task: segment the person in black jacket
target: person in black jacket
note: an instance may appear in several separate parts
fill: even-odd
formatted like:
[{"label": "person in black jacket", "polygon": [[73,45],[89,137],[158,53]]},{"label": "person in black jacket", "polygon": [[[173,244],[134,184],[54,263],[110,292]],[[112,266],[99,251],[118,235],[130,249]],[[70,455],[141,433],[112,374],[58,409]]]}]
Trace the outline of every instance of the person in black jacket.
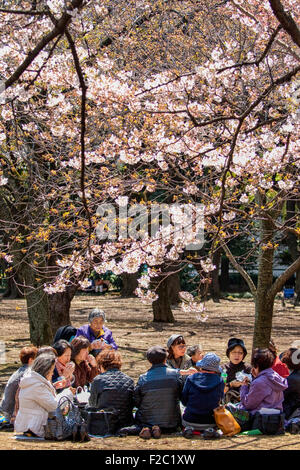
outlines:
[{"label": "person in black jacket", "polygon": [[181,415],[179,402],[183,386],[183,380],[178,370],[167,367],[166,362],[168,353],[162,346],[153,346],[147,352],[147,359],[152,366],[148,371],[140,376],[134,391],[134,398],[137,411],[135,416],[136,428],[141,438],[148,439],[151,437],[159,438],[162,432],[176,432],[181,423]]},{"label": "person in black jacket", "polygon": [[225,389],[225,403],[238,403],[240,400],[240,388],[243,383],[236,379],[236,374],[239,372],[243,372],[247,374],[251,374],[252,369],[251,365],[244,362],[244,358],[245,358],[247,354],[247,350],[242,339],[236,338],[229,338],[226,354],[229,359],[228,363],[224,365],[224,370],[227,374],[227,383]]},{"label": "person in black jacket", "polygon": [[118,421],[116,424],[117,429],[122,427],[131,425],[133,422],[133,403],[134,381],[120,370],[122,363],[121,354],[117,351],[113,349],[106,349],[97,355],[97,362],[101,373],[94,378],[91,385],[91,392],[89,400],[89,407],[96,409],[114,409],[118,410]]},{"label": "person in black jacket", "polygon": [[71,326],[72,325],[67,325],[59,328],[56,332],[53,340],[53,344],[57,343],[58,341],[63,339],[69,342],[69,343],[75,338],[77,331],[77,329],[76,328]]},{"label": "person in black jacket", "polygon": [[283,410],[285,414],[285,418],[289,419],[292,414],[299,408],[300,412],[300,350],[296,348],[289,348],[283,355],[281,360],[285,364],[291,372],[289,376],[287,377],[288,387],[284,392]]}]

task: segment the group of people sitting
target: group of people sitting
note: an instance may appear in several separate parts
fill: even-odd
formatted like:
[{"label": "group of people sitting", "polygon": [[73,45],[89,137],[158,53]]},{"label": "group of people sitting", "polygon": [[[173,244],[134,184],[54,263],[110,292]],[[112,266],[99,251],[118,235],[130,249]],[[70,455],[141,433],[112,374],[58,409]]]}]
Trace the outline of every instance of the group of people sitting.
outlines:
[{"label": "group of people sitting", "polygon": [[122,371],[122,357],[110,331],[105,325],[105,312],[96,308],[89,314],[89,323],[78,329],[68,326],[60,328],[55,336],[53,345],[37,348],[33,346],[23,347],[20,353],[21,366],[10,378],[5,388],[0,410],[16,432],[35,437],[44,437],[44,427],[47,422],[49,412],[55,411],[62,396],[73,400],[78,387],[89,386],[90,395],[87,407],[95,410],[118,409],[117,435],[139,435],[142,439],[158,438],[164,433],[170,433],[182,430],[185,437],[191,437],[192,433],[215,427],[214,410],[221,402],[249,412],[249,419],[261,408],[283,411],[287,420],[300,406],[300,361],[295,360],[296,348],[290,348],[279,358],[273,341],[267,349],[254,349],[250,365],[244,362],[247,352],[243,339],[229,338],[226,353],[229,361],[221,367],[220,357],[212,352],[204,353],[199,345],[188,348],[182,334],[173,334],[168,340],[165,348],[159,345],[150,347],[145,355],[151,367],[135,381]]}]

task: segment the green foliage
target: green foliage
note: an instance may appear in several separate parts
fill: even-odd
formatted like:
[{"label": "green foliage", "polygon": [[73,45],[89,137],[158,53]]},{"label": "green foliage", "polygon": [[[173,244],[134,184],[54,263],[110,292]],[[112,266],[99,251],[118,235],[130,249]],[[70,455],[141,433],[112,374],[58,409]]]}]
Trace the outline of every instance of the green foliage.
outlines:
[{"label": "green foliage", "polygon": [[88,277],[91,278],[89,279],[96,280],[100,279],[109,281],[110,285],[115,289],[120,290],[122,285],[122,282],[121,277],[115,274],[111,271],[107,271],[105,274],[99,275],[96,271],[92,271],[91,275]]}]

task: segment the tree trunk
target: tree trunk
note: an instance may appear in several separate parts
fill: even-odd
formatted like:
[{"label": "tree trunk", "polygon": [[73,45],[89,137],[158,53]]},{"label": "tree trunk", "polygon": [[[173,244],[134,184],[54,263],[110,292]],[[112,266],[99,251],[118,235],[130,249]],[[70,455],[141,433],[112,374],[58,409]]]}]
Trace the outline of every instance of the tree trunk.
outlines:
[{"label": "tree trunk", "polygon": [[230,264],[229,260],[226,255],[225,257],[224,254],[221,258],[221,265],[220,284],[220,288],[222,292],[228,292],[230,288],[230,284],[229,269]]},{"label": "tree trunk", "polygon": [[211,276],[210,293],[212,298],[214,302],[219,303],[220,303],[220,293],[219,274],[219,270],[222,252],[221,248],[218,248],[213,254],[212,261],[216,268],[212,271]]},{"label": "tree trunk", "polygon": [[27,310],[29,319],[30,335],[30,340],[32,344],[38,346],[51,344],[53,338],[50,323],[50,309],[49,296],[43,289],[43,284],[38,284],[35,278],[35,274],[29,263],[20,267],[19,273],[24,286],[24,294],[27,306]]},{"label": "tree trunk", "polygon": [[53,337],[59,327],[71,324],[70,317],[70,310],[71,302],[77,290],[77,286],[73,286],[66,289],[66,291],[53,294],[49,296],[50,312],[50,320],[51,328]]},{"label": "tree trunk", "polygon": [[[286,204],[287,220],[287,224],[291,227],[296,228],[297,217],[296,206],[296,202],[292,200],[288,200]],[[296,235],[292,232],[288,232],[287,235],[286,240],[288,247],[289,251],[293,261],[297,259],[299,255],[297,239]],[[298,305],[300,300],[300,270],[296,271],[295,294],[294,306]]]},{"label": "tree trunk", "polygon": [[[174,323],[175,321],[170,305],[170,302],[168,288],[168,282],[166,277],[160,283],[156,290],[157,296],[158,294],[158,299],[152,303],[153,313],[153,321],[155,322]],[[162,278],[158,279],[161,280]]]},{"label": "tree trunk", "polygon": [[30,330],[30,339],[31,343],[37,346],[46,345],[51,344],[53,338],[50,325],[50,309],[48,295],[44,292],[42,287],[36,289],[26,288],[25,291],[25,297],[27,305],[27,309],[28,313]]},{"label": "tree trunk", "polygon": [[122,282],[123,284],[120,293],[122,297],[135,297],[136,295],[134,292],[138,285],[137,278],[138,280],[138,273],[122,273],[121,276]]},{"label": "tree trunk", "polygon": [[300,302],[300,271],[299,269],[296,273],[295,291],[295,295],[294,306],[298,306]]},{"label": "tree trunk", "polygon": [[3,298],[15,299],[22,298],[24,297],[19,288],[18,287],[16,280],[16,276],[15,275],[6,279],[7,283],[7,286],[5,291],[3,294]]},{"label": "tree trunk", "polygon": [[175,273],[168,276],[167,280],[167,284],[168,294],[170,305],[177,305],[180,301],[179,293],[181,288],[180,285],[180,278],[178,273]]},{"label": "tree trunk", "polygon": [[255,323],[253,339],[253,348],[267,348],[271,337],[272,326],[274,303],[274,299],[266,299],[263,295],[259,295],[259,290],[255,304]]},{"label": "tree trunk", "polygon": [[[258,266],[258,276],[257,289],[255,303],[255,320],[253,340],[253,347],[265,348],[268,347],[271,336],[274,302],[275,296],[269,294],[273,283],[273,270],[274,250],[273,246],[274,228],[272,222],[264,218],[260,223],[260,246]],[[261,206],[264,202],[260,202]]]}]

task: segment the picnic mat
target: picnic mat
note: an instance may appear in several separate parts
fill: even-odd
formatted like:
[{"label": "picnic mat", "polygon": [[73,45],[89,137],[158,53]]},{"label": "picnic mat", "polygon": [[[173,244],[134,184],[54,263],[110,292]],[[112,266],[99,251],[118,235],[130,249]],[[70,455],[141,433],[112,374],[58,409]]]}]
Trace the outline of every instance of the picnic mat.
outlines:
[{"label": "picnic mat", "polygon": [[13,439],[23,441],[44,441],[46,440],[42,437],[31,437],[20,435],[15,435],[11,437]]}]

